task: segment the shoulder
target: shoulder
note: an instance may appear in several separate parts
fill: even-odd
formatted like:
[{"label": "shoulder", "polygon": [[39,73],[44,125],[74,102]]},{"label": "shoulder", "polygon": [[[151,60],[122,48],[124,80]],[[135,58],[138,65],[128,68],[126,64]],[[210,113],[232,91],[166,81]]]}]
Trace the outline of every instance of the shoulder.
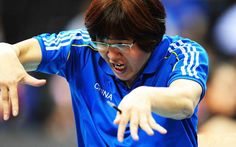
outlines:
[{"label": "shoulder", "polygon": [[84,44],[88,43],[92,40],[91,39],[89,35],[89,34],[86,29],[77,29],[73,30],[69,30],[63,31],[56,33],[44,33],[37,36],[36,37],[41,40],[47,45],[48,44],[57,44],[62,43],[64,44],[74,42],[80,42]]},{"label": "shoulder", "polygon": [[168,50],[171,54],[172,53],[174,52],[180,54],[178,53],[183,53],[198,52],[202,54],[207,54],[203,46],[202,46],[198,43],[197,42],[192,40],[188,38],[186,38],[179,36],[170,36],[166,35],[163,37],[163,41],[168,41],[169,43]]},{"label": "shoulder", "polygon": [[82,48],[87,47],[91,49],[94,49],[95,47],[94,43],[93,43],[89,34],[87,30],[85,29],[78,29],[76,30],[72,30],[73,34],[74,32],[75,38],[74,36],[75,41],[73,41],[72,46],[76,47],[77,48]]}]

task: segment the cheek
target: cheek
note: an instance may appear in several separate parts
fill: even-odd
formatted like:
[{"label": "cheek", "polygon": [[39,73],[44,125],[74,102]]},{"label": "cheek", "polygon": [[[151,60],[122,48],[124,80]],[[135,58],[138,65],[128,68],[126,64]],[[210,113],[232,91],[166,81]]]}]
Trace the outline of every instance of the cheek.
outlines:
[{"label": "cheek", "polygon": [[131,66],[131,67],[133,71],[133,72],[137,72],[142,68],[143,68],[144,65],[150,56],[151,55],[140,51],[136,51],[133,55],[132,53],[132,56],[127,57],[128,63],[129,61],[129,66]]},{"label": "cheek", "polygon": [[140,58],[133,58],[129,60],[129,64],[133,71],[135,71],[140,70],[140,69],[142,66],[142,59]]}]

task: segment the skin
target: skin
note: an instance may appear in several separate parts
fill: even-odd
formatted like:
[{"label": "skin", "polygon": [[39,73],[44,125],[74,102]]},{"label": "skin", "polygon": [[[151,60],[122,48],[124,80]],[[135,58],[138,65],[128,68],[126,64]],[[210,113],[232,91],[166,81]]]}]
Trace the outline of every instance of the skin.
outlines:
[{"label": "skin", "polygon": [[[197,104],[198,104],[202,90],[201,86],[197,83],[189,80],[180,79],[175,81],[168,87],[152,87],[142,86],[135,89],[124,97],[118,107],[122,110],[122,113],[117,113],[114,123],[118,125],[118,132],[117,137],[120,142],[122,142],[124,138],[124,131],[129,121],[130,123],[130,130],[132,138],[135,140],[139,140],[138,131],[139,127],[149,135],[153,135],[155,130],[163,134],[167,133],[167,131],[155,121],[151,114],[153,112],[165,117],[179,120],[191,117]],[[8,120],[12,111],[13,116],[17,116],[19,112],[19,105],[17,91],[17,85],[20,83],[28,84],[34,86],[40,86],[45,84],[46,80],[40,80],[28,75],[26,71],[35,70],[39,64],[42,58],[41,50],[39,44],[36,39],[30,39],[13,45],[6,44],[4,43],[0,44],[0,63],[4,63],[0,67],[0,82],[1,94],[3,109],[3,116],[4,120]],[[125,82],[130,85],[136,77],[138,73],[143,67],[150,56],[150,53],[145,53],[135,44],[128,53],[121,53],[117,48],[111,48],[106,52],[99,52],[108,63],[125,64],[125,70],[121,72],[117,72],[112,69],[115,73],[116,76]],[[124,40],[121,42],[117,42],[117,40],[108,40],[108,43],[130,43],[130,40]],[[15,68],[8,68],[13,67]]]},{"label": "skin", "polygon": [[[44,85],[47,82],[44,80],[39,80],[31,76],[27,73],[25,69],[29,70],[28,71],[36,69],[37,65],[40,63],[41,59],[41,53],[40,48],[38,42],[34,39],[29,39],[18,44],[12,45],[4,43],[0,43],[0,63],[2,63],[0,66],[0,91],[1,89],[0,98],[2,101],[0,107],[3,114],[3,118],[4,120],[8,120],[11,114],[11,112],[13,116],[17,116],[19,112],[19,103],[17,91],[17,87],[19,83],[26,84],[33,86],[37,86],[36,87]],[[22,64],[26,64],[24,68]]]},{"label": "skin", "polygon": [[[143,51],[138,47],[136,43],[132,46],[132,48],[127,51],[125,51],[121,52],[119,49],[110,47],[109,48],[107,51],[103,52],[99,52],[100,54],[108,63],[116,76],[117,77],[122,80],[126,82],[127,85],[131,85],[137,76],[137,75],[139,72],[143,67],[149,58],[151,54],[152,53],[147,53]],[[112,44],[123,43],[127,43],[129,44],[133,42],[132,40],[107,40],[106,43]],[[121,72],[117,72],[112,65],[113,64],[124,64],[125,66],[125,70]]]}]

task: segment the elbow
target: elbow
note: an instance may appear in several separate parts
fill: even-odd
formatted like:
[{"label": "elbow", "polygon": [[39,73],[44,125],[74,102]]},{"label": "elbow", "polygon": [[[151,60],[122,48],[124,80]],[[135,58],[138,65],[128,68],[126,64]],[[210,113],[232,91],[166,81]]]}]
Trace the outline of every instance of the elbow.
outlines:
[{"label": "elbow", "polygon": [[182,114],[182,119],[184,119],[192,117],[193,113],[194,115],[195,106],[193,102],[191,100],[187,99],[186,100],[183,104],[183,106],[180,113]]},{"label": "elbow", "polygon": [[187,107],[182,110],[183,119],[187,118],[191,118],[194,113],[194,109],[192,108],[187,108]]},{"label": "elbow", "polygon": [[179,101],[177,107],[174,108],[172,112],[175,112],[173,113],[172,114],[171,116],[170,114],[170,118],[177,120],[181,120],[189,118],[191,118],[194,113],[195,107],[194,103],[190,100],[188,99],[186,99],[184,100],[180,102]]}]

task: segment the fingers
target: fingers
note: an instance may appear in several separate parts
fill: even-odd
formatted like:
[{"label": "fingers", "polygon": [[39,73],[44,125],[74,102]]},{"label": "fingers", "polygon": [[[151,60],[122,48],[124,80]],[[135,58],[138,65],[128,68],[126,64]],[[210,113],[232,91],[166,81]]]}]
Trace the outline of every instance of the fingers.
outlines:
[{"label": "fingers", "polygon": [[10,111],[10,106],[8,92],[8,88],[4,87],[6,86],[1,86],[1,91],[2,105],[3,109],[2,107],[3,114],[3,118],[4,120],[8,120],[9,119]]},{"label": "fingers", "polygon": [[[153,129],[154,129],[157,130],[151,126],[155,126],[153,123],[152,125],[148,122],[150,121],[147,116],[144,112],[139,113],[139,115],[136,114],[136,111],[133,111],[133,113],[131,113],[130,125],[130,129],[131,135],[134,140],[139,140],[138,133],[138,129],[139,127],[143,130],[149,135],[154,135],[154,133]],[[151,118],[154,120],[152,117]]]},{"label": "fingers", "polygon": [[134,140],[139,140],[138,131],[139,123],[139,119],[138,115],[135,115],[137,114],[133,111],[131,112],[130,125],[130,129],[131,135]]},{"label": "fingers", "polygon": [[[1,95],[0,96],[2,100],[2,110],[3,118],[4,120],[8,120],[10,116],[11,111],[13,116],[17,116],[19,112],[19,101],[18,94],[17,90],[18,82],[2,82],[2,83],[0,86]],[[41,86],[45,84],[46,82],[46,80],[39,80],[31,76],[26,73],[25,75],[26,76],[22,78],[20,82],[23,83],[34,86]]]},{"label": "fingers", "polygon": [[40,79],[40,80],[33,77],[28,74],[24,77],[26,78],[24,78],[19,82],[26,84],[33,86],[34,86],[38,87],[43,85],[46,84],[46,80],[44,79]]},{"label": "fingers", "polygon": [[117,113],[116,117],[113,123],[118,125],[120,122],[120,115],[121,117],[120,113]]},{"label": "fingers", "polygon": [[3,86],[0,87],[1,91],[2,107],[3,118],[5,121],[9,119],[10,115],[10,113],[11,111],[13,116],[17,116],[19,112],[19,102],[18,98],[17,85],[12,85],[11,87],[10,85],[8,89],[7,87]]},{"label": "fingers", "polygon": [[121,115],[117,113],[116,120],[115,118],[114,123],[119,125],[118,127],[118,131],[117,138],[118,136],[118,141],[122,142],[124,138],[124,136],[125,130],[129,121],[130,121],[130,132],[133,139],[134,140],[139,140],[138,131],[138,129],[139,127],[149,135],[151,136],[154,135],[154,130],[157,131],[162,134],[166,134],[167,132],[167,130],[158,124],[156,122],[152,116],[150,112],[150,114],[148,114],[145,112],[141,112],[137,113],[137,111],[133,111],[129,113],[124,113],[126,112],[122,110],[122,115]]},{"label": "fingers", "polygon": [[119,117],[120,117],[119,121],[118,132],[117,137],[119,142],[123,142],[125,130],[126,130],[126,127],[128,123],[129,119],[129,115],[124,115],[127,113],[123,113],[123,110],[122,113]]},{"label": "fingers", "polygon": [[9,89],[9,95],[11,104],[12,112],[13,116],[17,116],[19,112],[19,102],[17,89],[17,85],[13,85],[15,86],[10,86]]},{"label": "fingers", "polygon": [[162,134],[166,134],[167,132],[167,130],[163,127],[156,123],[156,122],[152,116],[150,117],[149,118],[149,123],[151,127],[152,128],[157,131],[161,133]]},{"label": "fingers", "polygon": [[140,126],[142,129],[143,130],[149,135],[152,136],[150,135],[154,135],[154,133],[149,123],[148,117],[146,113],[142,112],[141,114],[140,112]]}]

